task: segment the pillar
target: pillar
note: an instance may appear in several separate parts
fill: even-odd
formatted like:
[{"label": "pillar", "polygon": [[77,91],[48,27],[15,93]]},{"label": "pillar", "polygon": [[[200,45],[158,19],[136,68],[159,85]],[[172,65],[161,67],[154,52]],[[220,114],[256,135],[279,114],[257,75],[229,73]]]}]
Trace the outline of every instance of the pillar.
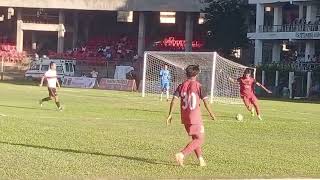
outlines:
[{"label": "pillar", "polygon": [[78,12],[74,12],[73,17],[73,36],[72,47],[75,48],[76,48],[78,40],[78,35],[79,19]]},{"label": "pillar", "polygon": [[23,23],[22,18],[22,9],[18,8],[20,9],[17,9],[17,22],[16,39],[16,48],[17,52],[22,52],[23,50],[23,33],[24,35],[22,27]]},{"label": "pillar", "polygon": [[275,87],[278,87],[279,85],[279,72],[277,69],[275,79]]},{"label": "pillar", "polygon": [[139,24],[138,41],[138,55],[139,57],[143,57],[145,48],[145,12],[139,12]]},{"label": "pillar", "polygon": [[299,20],[304,18],[304,4],[299,4]]},{"label": "pillar", "polygon": [[185,38],[185,51],[187,52],[191,52],[192,50],[193,33],[193,24],[194,24],[192,13],[188,12],[187,14],[186,12],[186,21]]},{"label": "pillar", "polygon": [[282,25],[283,23],[283,11],[281,6],[277,6],[279,7],[275,7],[274,10],[274,25]]},{"label": "pillar", "polygon": [[261,65],[262,63],[262,52],[263,44],[262,40],[260,40],[256,39],[255,42],[255,57],[254,64],[257,65]]},{"label": "pillar", "polygon": [[308,4],[307,7],[306,19],[307,23],[310,21],[314,23],[316,19],[317,10],[317,6],[312,4]]},{"label": "pillar", "polygon": [[263,86],[265,86],[265,82],[266,74],[264,70],[262,72],[262,81],[261,82]]},{"label": "pillar", "polygon": [[277,63],[281,62],[280,61],[281,51],[281,45],[278,41],[274,41],[273,43],[272,56],[272,62]]},{"label": "pillar", "polygon": [[264,24],[264,5],[260,3],[257,3],[256,8],[256,32],[259,32],[260,26],[263,26]]},{"label": "pillar", "polygon": [[293,85],[294,79],[295,77],[293,76],[295,76],[294,73],[295,72],[289,72],[289,82],[288,86],[290,94],[289,95],[290,100],[293,96],[293,88],[292,83]]},{"label": "pillar", "polygon": [[309,97],[310,95],[310,91],[312,84],[312,72],[308,72],[307,75],[307,88],[306,97]]},{"label": "pillar", "polygon": [[59,23],[58,38],[57,52],[59,53],[63,53],[64,51],[64,43],[65,29],[64,25],[65,17],[64,13],[61,9],[61,11],[59,11]]},{"label": "pillar", "polygon": [[315,54],[315,41],[313,40],[307,40],[306,43],[305,55],[305,59],[306,61],[310,61],[310,60],[309,58],[308,60],[308,55],[310,55],[310,58],[314,58],[313,57]]},{"label": "pillar", "polygon": [[83,33],[84,38],[84,42],[85,40],[87,42],[89,39],[89,26],[90,22],[89,21],[85,21],[84,24],[83,32],[84,34]]},{"label": "pillar", "polygon": [[[264,4],[258,3],[257,2],[256,9],[256,33],[260,32],[260,27],[264,25]],[[254,63],[255,65],[259,65],[262,64],[262,48],[263,44],[262,40],[256,39],[255,42],[255,58]]]},{"label": "pillar", "polygon": [[31,41],[32,45],[31,43],[32,47],[32,50],[36,50],[37,48],[37,43],[36,32],[34,31],[32,31],[32,43]]}]

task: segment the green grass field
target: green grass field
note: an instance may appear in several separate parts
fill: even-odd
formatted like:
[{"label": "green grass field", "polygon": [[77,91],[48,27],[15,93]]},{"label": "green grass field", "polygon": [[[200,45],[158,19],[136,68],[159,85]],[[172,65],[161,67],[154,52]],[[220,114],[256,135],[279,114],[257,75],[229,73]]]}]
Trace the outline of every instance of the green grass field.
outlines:
[{"label": "green grass field", "polygon": [[[57,112],[53,101],[40,108],[37,101],[48,94],[46,89],[34,86],[25,86],[0,83],[0,179],[92,178],[118,178],[122,177],[137,178],[198,178],[202,177],[211,178],[245,178],[320,177],[320,104],[269,101],[265,100],[260,101],[264,116],[264,121],[252,119],[242,106],[216,104],[212,106],[218,117],[218,121],[210,121],[205,111],[204,116],[206,132],[206,141],[204,147],[204,156],[209,166],[202,168],[198,167],[194,155],[186,158],[186,168],[177,167],[173,155],[187,144],[188,138],[180,121],[178,107],[171,127],[165,127],[165,120],[169,103],[161,102],[154,98],[142,98],[136,93],[131,93],[95,90],[67,89],[62,89],[58,92],[65,108],[64,112]],[[234,118],[237,113],[242,113],[245,117],[245,122],[237,122]]]}]

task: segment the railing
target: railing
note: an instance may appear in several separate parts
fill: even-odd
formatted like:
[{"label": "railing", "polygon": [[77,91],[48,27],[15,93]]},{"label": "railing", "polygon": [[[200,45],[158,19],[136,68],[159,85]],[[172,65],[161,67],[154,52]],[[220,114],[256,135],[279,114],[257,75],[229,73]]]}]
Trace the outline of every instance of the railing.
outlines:
[{"label": "railing", "polygon": [[24,15],[23,18],[23,22],[28,23],[46,24],[58,24],[59,22],[59,17],[57,16],[47,15],[49,16],[39,16],[39,17],[32,15]]},{"label": "railing", "polygon": [[[320,31],[320,24],[289,24],[285,25],[281,25],[263,26],[259,26],[259,31],[260,33],[265,32],[307,32]],[[255,32],[255,27],[251,26],[249,28],[249,32]]]},{"label": "railing", "polygon": [[296,62],[292,64],[293,68],[297,71],[312,71],[316,69],[319,69],[320,67],[320,63],[310,62]]},{"label": "railing", "polygon": [[272,69],[274,68],[279,69],[292,71],[303,72],[319,70],[320,68],[320,62],[301,62],[298,61],[294,62],[286,62],[274,63],[270,63],[262,64],[262,66],[266,69]]}]

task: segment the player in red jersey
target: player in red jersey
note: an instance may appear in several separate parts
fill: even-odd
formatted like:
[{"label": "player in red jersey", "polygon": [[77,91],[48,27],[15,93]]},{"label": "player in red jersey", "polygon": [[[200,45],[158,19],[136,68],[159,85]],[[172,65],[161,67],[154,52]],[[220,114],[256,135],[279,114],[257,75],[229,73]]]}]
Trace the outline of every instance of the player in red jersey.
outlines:
[{"label": "player in red jersey", "polygon": [[201,85],[196,79],[200,71],[199,66],[195,65],[191,65],[186,68],[186,74],[188,79],[180,85],[175,92],[171,103],[170,108],[169,114],[167,120],[167,125],[170,125],[172,120],[172,112],[174,107],[179,97],[181,100],[181,121],[187,131],[188,135],[192,137],[192,141],[180,152],[176,154],[176,159],[179,165],[183,166],[184,157],[194,151],[200,163],[200,166],[206,166],[205,162],[202,155],[201,145],[203,144],[204,140],[204,128],[201,116],[200,100],[203,100],[206,109],[213,120],[216,119],[210,108],[207,100],[208,98]]},{"label": "player in red jersey", "polygon": [[242,77],[238,78],[237,81],[239,83],[240,87],[240,95],[246,107],[251,113],[252,116],[256,115],[255,114],[255,110],[259,120],[263,120],[262,119],[260,112],[260,109],[258,104],[258,100],[254,92],[254,86],[256,85],[260,87],[266,91],[267,93],[271,94],[272,92],[265,87],[254,79],[254,78],[251,77],[252,72],[249,68],[247,69],[246,69]]}]

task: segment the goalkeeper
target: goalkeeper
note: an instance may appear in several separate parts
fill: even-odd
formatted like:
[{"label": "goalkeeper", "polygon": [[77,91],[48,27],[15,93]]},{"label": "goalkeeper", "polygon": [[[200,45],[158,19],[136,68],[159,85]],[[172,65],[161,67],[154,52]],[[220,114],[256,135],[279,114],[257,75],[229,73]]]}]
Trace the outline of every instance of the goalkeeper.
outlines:
[{"label": "goalkeeper", "polygon": [[169,69],[168,71],[168,66],[166,65],[165,64],[163,68],[160,72],[160,76],[161,88],[161,93],[160,100],[161,102],[163,98],[163,94],[166,93],[166,98],[168,102],[169,100],[169,95],[170,85],[171,77]]}]

